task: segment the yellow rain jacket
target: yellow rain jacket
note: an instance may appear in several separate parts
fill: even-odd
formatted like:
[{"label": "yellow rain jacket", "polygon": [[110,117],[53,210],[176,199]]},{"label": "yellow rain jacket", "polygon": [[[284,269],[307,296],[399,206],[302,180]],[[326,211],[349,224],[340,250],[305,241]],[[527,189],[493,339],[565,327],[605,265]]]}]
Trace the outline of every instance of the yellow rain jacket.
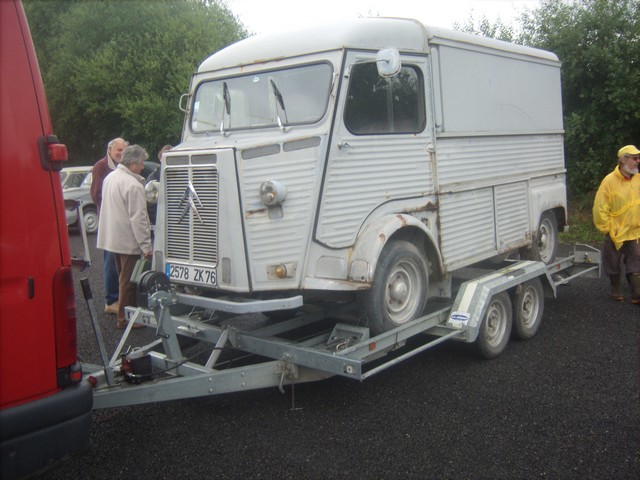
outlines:
[{"label": "yellow rain jacket", "polygon": [[618,165],[615,170],[604,178],[596,194],[593,209],[593,217],[596,228],[604,234],[609,234],[616,248],[620,249],[625,241],[640,239],[640,174],[633,175],[629,180],[620,173]]}]

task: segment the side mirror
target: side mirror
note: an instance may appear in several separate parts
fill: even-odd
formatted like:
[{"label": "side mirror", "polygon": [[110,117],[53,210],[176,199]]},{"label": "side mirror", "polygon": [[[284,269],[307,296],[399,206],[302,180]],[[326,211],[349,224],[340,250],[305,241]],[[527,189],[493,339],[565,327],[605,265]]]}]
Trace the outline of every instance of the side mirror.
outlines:
[{"label": "side mirror", "polygon": [[392,77],[398,74],[401,68],[400,54],[395,47],[388,47],[377,52],[376,61],[377,69],[380,76],[385,77]]}]

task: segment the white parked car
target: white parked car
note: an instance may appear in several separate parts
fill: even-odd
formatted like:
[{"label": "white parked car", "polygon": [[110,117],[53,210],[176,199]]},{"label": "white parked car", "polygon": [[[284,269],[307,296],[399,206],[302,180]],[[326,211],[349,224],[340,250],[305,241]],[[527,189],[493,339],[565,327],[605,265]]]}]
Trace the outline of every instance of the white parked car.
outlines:
[{"label": "white parked car", "polygon": [[[96,232],[98,227],[98,213],[97,208],[90,195],[90,190],[92,179],[92,172],[93,166],[81,166],[77,167],[69,167],[62,169],[60,173],[62,182],[63,194],[65,201],[65,209],[67,226],[73,226],[77,225],[78,219],[78,208],[82,211],[85,228],[87,234],[92,234]],[[153,173],[159,176],[160,163],[151,161],[146,161],[140,176],[151,178]],[[155,205],[149,204],[149,214],[152,224],[155,223]]]},{"label": "white parked car", "polygon": [[67,226],[72,226],[77,225],[78,219],[78,211],[82,212],[86,232],[90,234],[95,233],[98,227],[98,215],[96,206],[91,199],[90,190],[92,178],[92,166],[81,166],[79,167],[70,167],[64,168],[61,172],[61,178],[65,203],[65,209]]}]

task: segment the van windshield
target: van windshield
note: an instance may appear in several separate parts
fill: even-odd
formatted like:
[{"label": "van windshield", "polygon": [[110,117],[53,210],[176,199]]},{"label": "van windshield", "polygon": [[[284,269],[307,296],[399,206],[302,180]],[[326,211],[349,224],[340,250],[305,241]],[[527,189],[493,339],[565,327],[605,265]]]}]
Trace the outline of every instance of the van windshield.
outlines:
[{"label": "van windshield", "polygon": [[319,121],[324,115],[327,108],[333,72],[331,64],[321,63],[292,68],[260,72],[247,75],[202,82],[196,89],[191,118],[191,130],[195,133],[261,128],[277,126],[311,124]]}]

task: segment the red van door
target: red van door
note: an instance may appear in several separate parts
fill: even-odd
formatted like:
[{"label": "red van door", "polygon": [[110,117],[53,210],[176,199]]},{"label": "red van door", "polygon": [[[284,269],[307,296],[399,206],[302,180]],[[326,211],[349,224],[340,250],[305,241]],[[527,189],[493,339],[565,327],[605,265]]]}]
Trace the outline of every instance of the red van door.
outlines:
[{"label": "red van door", "polygon": [[0,457],[2,478],[18,478],[40,469],[63,456],[88,448],[92,398],[89,387],[80,384],[81,374],[77,360],[75,304],[70,263],[70,256],[59,170],[66,157],[66,149],[53,135],[46,100],[34,49],[21,3],[17,0],[2,0],[0,4],[0,154]]}]

